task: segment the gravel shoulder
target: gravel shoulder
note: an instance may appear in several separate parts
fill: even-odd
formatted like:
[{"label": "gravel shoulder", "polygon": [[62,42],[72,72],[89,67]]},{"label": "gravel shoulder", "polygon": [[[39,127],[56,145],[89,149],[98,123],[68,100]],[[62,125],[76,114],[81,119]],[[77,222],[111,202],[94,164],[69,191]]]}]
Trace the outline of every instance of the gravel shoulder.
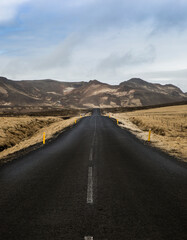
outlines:
[{"label": "gravel shoulder", "polygon": [[182,106],[176,106],[159,108],[122,113],[106,113],[105,115],[119,120],[119,126],[128,130],[140,139],[144,141],[148,141],[148,133],[151,128],[151,139],[150,144],[154,147],[158,148],[172,156],[176,157],[181,160],[187,162],[187,106],[186,105]]}]

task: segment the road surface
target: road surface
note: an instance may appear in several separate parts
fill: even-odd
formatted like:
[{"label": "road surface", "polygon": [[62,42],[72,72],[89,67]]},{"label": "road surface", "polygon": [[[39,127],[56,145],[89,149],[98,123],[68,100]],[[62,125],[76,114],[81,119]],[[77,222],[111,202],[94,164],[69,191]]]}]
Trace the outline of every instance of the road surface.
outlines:
[{"label": "road surface", "polygon": [[0,168],[0,239],[5,240],[9,239],[28,240],[74,239],[101,240],[149,240],[160,240],[164,239],[175,240],[187,239],[186,217],[187,209],[187,171],[186,164],[178,162],[174,159],[142,143],[127,131],[119,128],[111,119],[101,116],[98,109],[94,111],[92,116],[84,118],[72,128],[61,134],[57,139],[41,148],[9,163]]}]

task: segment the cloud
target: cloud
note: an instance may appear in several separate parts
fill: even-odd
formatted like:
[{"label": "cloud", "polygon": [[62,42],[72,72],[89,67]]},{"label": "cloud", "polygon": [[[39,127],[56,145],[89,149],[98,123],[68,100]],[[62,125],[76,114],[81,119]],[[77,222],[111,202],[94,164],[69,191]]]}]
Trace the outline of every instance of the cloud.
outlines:
[{"label": "cloud", "polygon": [[[105,31],[112,28],[119,29],[126,27],[130,27],[134,25],[138,25],[148,21],[152,23],[152,30],[154,33],[158,31],[167,31],[172,28],[185,29],[187,21],[187,2],[183,0],[175,1],[177,0],[130,0],[87,0],[52,0],[54,1],[46,0],[30,0],[29,5],[29,10],[25,13],[21,11],[21,20],[24,21],[23,25],[30,28],[34,32],[40,35],[44,34],[50,36],[48,35],[52,32],[57,35],[56,37],[77,31],[83,31],[94,32]],[[29,0],[13,0],[16,2],[24,2]],[[60,29],[62,30],[61,34],[59,33]],[[54,37],[52,34],[52,40]],[[46,33],[48,29],[48,34]]]},{"label": "cloud", "polygon": [[[145,77],[147,80],[156,79],[160,81],[167,80],[182,79],[179,81],[185,81],[185,77],[178,70],[186,67],[187,58],[185,53],[187,52],[187,32],[186,28],[187,20],[187,1],[183,0],[113,0],[31,0],[0,0],[0,75],[4,75],[11,78],[20,79],[26,79],[54,78],[67,81],[86,80],[94,78],[111,83],[122,81],[135,76]],[[176,73],[165,73],[166,70],[170,72],[175,69]]]},{"label": "cloud", "polygon": [[145,76],[149,77],[151,76],[153,78],[160,78],[161,75],[164,78],[180,79],[186,79],[186,83],[187,81],[187,69],[182,69],[180,70],[164,71],[159,71],[144,73]]},{"label": "cloud", "polygon": [[71,63],[71,58],[77,44],[79,44],[80,40],[82,39],[80,35],[75,33],[69,36],[60,44],[56,46],[46,55],[39,60],[40,61],[39,65],[37,62],[37,68],[42,69],[46,69],[59,67],[63,68],[67,66]]},{"label": "cloud", "polygon": [[154,82],[159,82],[163,84],[172,84],[176,85],[182,89],[183,91],[187,92],[187,69],[183,69],[179,70],[163,71],[147,72],[139,74],[145,79]]},{"label": "cloud", "polygon": [[[65,23],[69,24],[73,27],[81,26],[84,27],[88,26],[92,30],[106,30],[106,28],[127,26],[141,23],[145,21],[152,21],[155,30],[160,30],[165,31],[171,28],[181,28],[185,29],[187,20],[187,1],[183,0],[139,0],[101,0],[72,0],[68,1],[62,0],[55,0],[50,4],[48,0],[48,7],[47,12],[49,13],[57,10],[57,14],[61,12],[61,18]],[[54,10],[49,11],[49,6]],[[39,0],[38,1],[43,3],[44,0]]]},{"label": "cloud", "polygon": [[155,49],[153,46],[148,46],[144,51],[139,53],[135,53],[131,50],[124,54],[119,54],[113,53],[101,61],[98,67],[99,70],[101,71],[113,68],[118,68],[123,67],[125,68],[131,66],[141,65],[145,63],[152,63],[155,59],[156,56]]},{"label": "cloud", "polygon": [[1,0],[0,3],[0,24],[2,24],[7,22],[11,20],[16,16],[19,6],[20,6],[25,3],[31,0]]}]

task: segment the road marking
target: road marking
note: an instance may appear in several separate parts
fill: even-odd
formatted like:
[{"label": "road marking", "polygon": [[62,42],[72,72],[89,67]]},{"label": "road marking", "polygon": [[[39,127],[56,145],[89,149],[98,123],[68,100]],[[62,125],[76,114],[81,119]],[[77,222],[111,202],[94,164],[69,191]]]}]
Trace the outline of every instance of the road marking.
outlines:
[{"label": "road marking", "polygon": [[89,157],[89,161],[92,161],[93,159],[93,148],[91,148]]},{"label": "road marking", "polygon": [[95,120],[95,127],[94,132],[94,136],[95,138],[96,130],[96,117]]},{"label": "road marking", "polygon": [[91,236],[86,236],[85,235],[84,240],[93,240],[93,237]]},{"label": "road marking", "polygon": [[88,204],[92,204],[93,202],[93,178],[92,167],[89,167],[88,170],[88,179],[87,194],[87,202]]},{"label": "road marking", "polygon": [[93,148],[94,144],[94,139],[95,137],[93,135],[91,147]]},{"label": "road marking", "polygon": [[96,118],[95,121],[94,134],[92,140],[90,153],[89,158],[90,161],[94,160],[93,159],[93,149],[95,140],[96,130]]},{"label": "road marking", "polygon": [[93,148],[95,139],[96,133],[96,119],[95,117],[95,121],[94,134],[92,140],[92,144],[91,144]]}]

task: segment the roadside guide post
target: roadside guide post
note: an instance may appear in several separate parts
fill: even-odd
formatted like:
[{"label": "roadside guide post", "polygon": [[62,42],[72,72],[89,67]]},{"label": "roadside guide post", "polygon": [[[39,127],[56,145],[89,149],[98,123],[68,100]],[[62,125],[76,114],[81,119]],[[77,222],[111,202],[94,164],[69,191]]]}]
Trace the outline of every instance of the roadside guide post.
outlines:
[{"label": "roadside guide post", "polygon": [[149,129],[148,140],[148,142],[150,142],[151,134],[151,129]]},{"label": "roadside guide post", "polygon": [[43,144],[45,144],[45,132],[43,132]]}]

